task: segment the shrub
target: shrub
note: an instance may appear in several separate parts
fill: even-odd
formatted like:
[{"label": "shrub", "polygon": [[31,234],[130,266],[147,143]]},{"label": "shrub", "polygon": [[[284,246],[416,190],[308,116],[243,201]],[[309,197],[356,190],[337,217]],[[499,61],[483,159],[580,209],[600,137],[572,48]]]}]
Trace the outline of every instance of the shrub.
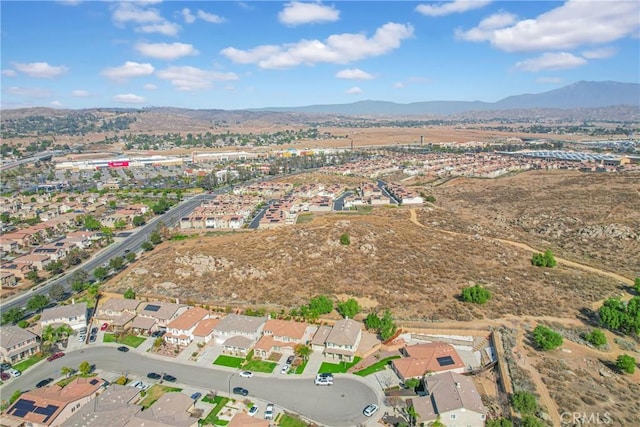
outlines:
[{"label": "shrub", "polygon": [[636,362],[635,358],[629,355],[622,354],[617,357],[616,362],[616,367],[622,371],[629,374],[633,374],[635,372]]},{"label": "shrub", "polygon": [[636,277],[634,281],[634,288],[636,292],[636,293],[640,294],[640,277]]},{"label": "shrub", "polygon": [[607,344],[607,340],[605,334],[599,329],[595,329],[590,333],[586,334],[584,337],[586,341],[597,347],[601,347]]},{"label": "shrub", "polygon": [[515,392],[511,397],[511,404],[514,410],[522,414],[530,414],[535,412],[537,408],[536,396],[529,392],[523,391]]},{"label": "shrub", "polygon": [[345,233],[340,236],[340,244],[347,246],[350,245],[350,238],[349,234]]},{"label": "shrub", "polygon": [[462,294],[461,294],[463,301],[475,303],[479,304],[483,304],[487,302],[491,298],[491,294],[489,291],[478,284],[471,287],[466,287],[462,289]]},{"label": "shrub", "polygon": [[531,261],[532,265],[542,267],[547,267],[551,268],[556,266],[557,263],[551,251],[547,250],[543,253],[538,253],[533,255]]},{"label": "shrub", "polygon": [[562,336],[558,333],[542,325],[537,325],[533,332],[533,338],[535,342],[538,347],[544,350],[551,350],[557,348],[561,346],[563,342]]},{"label": "shrub", "polygon": [[353,318],[359,313],[361,309],[358,303],[355,299],[351,298],[343,302],[338,303],[336,309],[343,317],[348,318]]},{"label": "shrub", "polygon": [[491,420],[487,420],[486,425],[486,427],[513,427],[513,423],[509,420],[505,418],[497,418],[499,419]]},{"label": "shrub", "polygon": [[530,415],[526,415],[522,420],[522,424],[521,422],[522,427],[544,427],[545,423],[540,419]]}]

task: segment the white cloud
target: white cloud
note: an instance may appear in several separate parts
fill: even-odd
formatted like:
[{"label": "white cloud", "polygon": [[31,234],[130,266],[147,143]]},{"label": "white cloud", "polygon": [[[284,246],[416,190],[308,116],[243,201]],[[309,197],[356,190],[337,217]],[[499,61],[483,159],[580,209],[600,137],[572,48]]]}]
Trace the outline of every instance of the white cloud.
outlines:
[{"label": "white cloud", "polygon": [[5,89],[4,90],[5,93],[12,95],[30,98],[49,98],[53,96],[53,92],[48,89],[33,87],[23,87],[13,86]]},{"label": "white cloud", "polygon": [[461,13],[472,10],[481,8],[492,2],[490,0],[454,0],[454,1],[443,3],[439,3],[435,5],[429,4],[421,4],[416,7],[416,11],[427,16],[443,16],[455,13]]},{"label": "white cloud", "polygon": [[463,40],[481,42],[489,39],[495,30],[514,24],[517,19],[516,15],[504,12],[500,12],[483,19],[478,25],[478,26],[467,31],[463,31],[457,28],[455,32],[457,38]]},{"label": "white cloud", "polygon": [[3,70],[2,71],[2,75],[6,77],[13,77],[17,76],[17,74],[15,70],[9,69],[5,69]]},{"label": "white cloud", "polygon": [[119,94],[113,97],[113,100],[117,102],[123,103],[134,104],[141,104],[146,102],[146,98],[130,93],[128,94]]},{"label": "white cloud", "polygon": [[49,104],[52,105],[54,107],[61,107],[63,106],[61,102],[57,101],[53,101]]},{"label": "white cloud", "polygon": [[74,97],[89,97],[90,95],[90,93],[88,91],[84,90],[73,90],[70,94]]},{"label": "white cloud", "polygon": [[303,64],[312,65],[319,63],[335,63],[342,64],[366,58],[385,54],[399,47],[402,41],[413,36],[413,27],[408,24],[399,24],[390,22],[378,28],[373,36],[368,38],[363,34],[344,33],[329,36],[324,42],[317,40],[301,40],[295,43],[279,45],[263,45],[247,50],[241,50],[231,47],[223,49],[220,53],[234,62],[243,64],[256,63],[260,68],[269,69],[279,69],[293,67]]},{"label": "white cloud", "polygon": [[191,12],[189,8],[183,8],[181,12],[181,16],[182,15],[185,22],[186,23],[190,24],[194,22],[195,22],[196,18]]},{"label": "white cloud", "polygon": [[617,49],[610,47],[604,47],[600,48],[591,50],[583,51],[582,54],[583,57],[589,59],[603,59],[608,58],[613,56],[617,53]]},{"label": "white cloud", "polygon": [[540,77],[535,80],[537,82],[535,83],[546,84],[558,84],[563,82],[563,79],[559,77]]},{"label": "white cloud", "polygon": [[573,49],[580,46],[607,43],[628,36],[635,36],[640,29],[640,2],[634,1],[615,1],[606,3],[580,0],[567,0],[564,4],[541,15],[534,19],[521,20],[513,25],[502,28],[484,28],[479,26],[467,31],[457,30],[456,34],[460,39],[477,42],[487,41],[500,50],[511,52],[518,52]]},{"label": "white cloud", "polygon": [[394,83],[393,87],[397,89],[401,89],[405,87],[405,84],[402,82],[398,82]]},{"label": "white cloud", "polygon": [[538,57],[529,59],[516,63],[515,68],[525,71],[537,72],[543,70],[557,70],[575,68],[586,64],[587,62],[584,58],[565,52],[560,52],[558,53],[545,53]]},{"label": "white cloud", "polygon": [[49,78],[56,77],[68,71],[68,68],[64,66],[52,66],[45,62],[36,62],[32,63],[12,63],[13,67],[19,71],[28,75],[32,77],[45,78]]},{"label": "white cloud", "polygon": [[199,51],[190,44],[178,43],[141,43],[136,44],[135,49],[144,56],[167,60],[174,60],[186,56],[198,55]]},{"label": "white cloud", "polygon": [[287,3],[282,11],[277,15],[280,22],[286,25],[294,26],[304,24],[311,23],[334,22],[339,20],[340,12],[333,7],[323,5],[319,2],[315,3],[310,3],[294,1],[293,2]]},{"label": "white cloud", "polygon": [[157,76],[161,79],[170,81],[175,86],[177,90],[184,91],[188,91],[208,89],[213,88],[213,81],[229,81],[238,79],[237,75],[231,72],[225,73],[204,70],[190,66],[173,66],[163,70],[157,71]]},{"label": "white cloud", "polygon": [[154,67],[148,63],[140,63],[128,61],[125,64],[119,67],[113,67],[104,69],[101,73],[104,76],[110,79],[118,81],[124,81],[130,78],[149,75],[153,73]]},{"label": "white cloud", "polygon": [[225,18],[219,16],[215,14],[210,13],[200,10],[198,10],[197,14],[198,18],[210,23],[222,23],[226,21]]},{"label": "white cloud", "polygon": [[173,23],[166,21],[165,22],[152,24],[143,25],[135,29],[136,32],[145,33],[159,33],[168,36],[176,36],[181,28],[178,24]]},{"label": "white cloud", "polygon": [[335,77],[340,79],[357,80],[369,80],[374,78],[374,76],[360,69],[344,69],[336,73]]},{"label": "white cloud", "polygon": [[146,84],[142,87],[146,90],[157,90],[157,86],[154,84],[148,83],[150,84]]},{"label": "white cloud", "polygon": [[161,16],[159,11],[154,8],[149,8],[148,5],[158,3],[155,1],[140,1],[136,2],[120,2],[115,4],[112,8],[112,20],[117,26],[122,27],[129,23],[136,25],[135,31],[145,33],[158,33],[169,36],[175,36],[181,28],[178,24],[170,22]]},{"label": "white cloud", "polygon": [[350,88],[345,91],[345,94],[360,94],[364,91],[362,89],[356,86]]}]

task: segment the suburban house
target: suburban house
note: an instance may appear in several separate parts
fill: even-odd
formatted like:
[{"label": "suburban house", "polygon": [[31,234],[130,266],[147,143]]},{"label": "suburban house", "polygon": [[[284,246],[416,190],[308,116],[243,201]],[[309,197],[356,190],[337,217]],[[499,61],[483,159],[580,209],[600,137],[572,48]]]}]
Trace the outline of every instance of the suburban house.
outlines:
[{"label": "suburban house", "polygon": [[29,266],[30,268],[40,270],[44,270],[47,265],[51,262],[50,256],[45,254],[27,254],[14,258],[11,263],[13,264]]},{"label": "suburban house", "polygon": [[450,371],[461,373],[465,372],[465,365],[456,350],[452,345],[440,342],[420,344],[404,347],[401,351],[406,357],[393,360],[391,365],[393,369],[403,382],[411,378],[420,378],[425,375]]},{"label": "suburban house", "polygon": [[487,411],[473,382],[469,377],[453,372],[447,372],[424,378],[427,396],[409,399],[408,404],[414,408],[417,415],[417,425],[427,424],[436,420],[439,416],[442,423],[448,427],[485,426]]},{"label": "suburban house", "polygon": [[214,332],[215,328],[221,319],[217,318],[208,318],[199,322],[193,332],[194,341],[198,343],[208,343],[214,336]]},{"label": "suburban house", "polygon": [[171,344],[175,344],[179,346],[188,346],[194,339],[193,333],[199,323],[210,316],[210,311],[197,307],[193,307],[184,312],[173,320],[166,326],[167,332],[164,336],[165,341]]},{"label": "suburban house", "polygon": [[167,325],[188,309],[188,306],[182,304],[163,302],[147,302],[139,305],[137,309],[137,315],[133,321],[132,328],[141,333],[149,333],[156,329],[166,330]]},{"label": "suburban house", "polygon": [[268,427],[271,425],[270,422],[259,417],[255,417],[251,416],[244,412],[238,412],[231,420],[227,426],[230,427]]},{"label": "suburban house", "polygon": [[141,303],[141,301],[135,299],[115,298],[110,298],[100,305],[95,316],[96,319],[100,322],[109,324],[109,328],[114,331],[123,331],[130,328],[134,318],[136,317],[136,310]]},{"label": "suburban house", "polygon": [[305,343],[310,337],[309,325],[307,323],[284,320],[276,319],[270,319],[265,322],[263,330],[263,336],[259,339],[254,348],[254,354],[259,357],[267,359],[273,351],[281,353],[293,354],[296,344]]},{"label": "suburban house", "polygon": [[316,330],[311,341],[312,350],[315,352],[324,352],[326,340],[332,330],[331,326],[321,325]]},{"label": "suburban house", "polygon": [[138,412],[127,422],[126,427],[146,427],[150,426],[157,427],[198,427],[200,418],[191,416],[191,412],[195,406],[195,401],[185,394],[177,392],[164,394],[148,408],[143,411]]},{"label": "suburban house", "polygon": [[15,287],[17,284],[16,275],[12,272],[2,270],[4,271],[0,271],[0,288]]},{"label": "suburban house", "polygon": [[96,427],[125,427],[131,418],[141,411],[142,407],[132,403],[139,395],[141,390],[135,387],[124,386],[113,383],[108,387],[93,400],[92,404],[86,405],[75,411],[75,413],[61,425],[64,427],[83,427],[87,426]]},{"label": "suburban house", "polygon": [[13,274],[17,279],[25,279],[30,272],[36,270],[29,265],[25,264],[17,264],[12,262],[3,263],[1,267],[3,272],[9,272]]},{"label": "suburban house", "polygon": [[215,343],[223,346],[223,350],[229,352],[236,354],[246,354],[260,336],[263,330],[267,317],[257,317],[235,314],[228,314],[216,325],[213,332]]},{"label": "suburban house", "polygon": [[37,427],[60,425],[91,400],[99,391],[104,383],[103,379],[96,377],[77,378],[63,388],[56,384],[23,393],[2,415],[10,420],[16,420],[28,426]]},{"label": "suburban house", "polygon": [[323,355],[326,357],[334,360],[350,362],[354,360],[356,352],[362,336],[362,324],[351,319],[342,319],[334,324],[327,336],[325,342]]},{"label": "suburban house", "polygon": [[40,351],[40,344],[38,336],[31,332],[14,325],[5,325],[0,327],[0,358],[3,362],[7,362],[12,364],[32,356]]},{"label": "suburban house", "polygon": [[82,302],[76,304],[64,305],[47,308],[42,311],[40,320],[40,324],[43,329],[49,325],[60,325],[65,324],[71,327],[72,329],[77,330],[87,326],[87,302]]}]

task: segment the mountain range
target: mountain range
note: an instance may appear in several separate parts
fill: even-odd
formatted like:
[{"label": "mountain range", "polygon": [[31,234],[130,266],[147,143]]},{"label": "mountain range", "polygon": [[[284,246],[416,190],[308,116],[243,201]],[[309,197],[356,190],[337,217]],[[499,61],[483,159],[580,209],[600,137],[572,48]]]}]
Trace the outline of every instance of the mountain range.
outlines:
[{"label": "mountain range", "polygon": [[256,111],[311,113],[329,113],[351,115],[355,114],[366,115],[418,115],[429,114],[444,115],[476,111],[485,111],[550,108],[555,109],[594,108],[621,105],[640,107],[640,84],[611,81],[580,81],[563,87],[545,92],[534,94],[523,94],[508,97],[492,103],[479,101],[428,101],[403,104],[385,101],[368,100],[345,104],[314,105],[295,107],[270,107],[247,110]]}]

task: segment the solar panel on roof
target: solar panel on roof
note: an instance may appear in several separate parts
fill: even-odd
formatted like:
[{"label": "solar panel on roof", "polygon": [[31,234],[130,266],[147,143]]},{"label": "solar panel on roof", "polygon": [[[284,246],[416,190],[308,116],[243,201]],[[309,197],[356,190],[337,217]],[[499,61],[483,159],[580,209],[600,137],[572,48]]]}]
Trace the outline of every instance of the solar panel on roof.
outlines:
[{"label": "solar panel on roof", "polygon": [[23,409],[19,409],[15,408],[12,412],[12,415],[16,417],[20,417],[21,418],[27,415],[30,412]]},{"label": "solar panel on roof", "polygon": [[456,364],[451,356],[442,356],[444,357],[440,357],[436,358],[436,359],[438,363],[441,367]]},{"label": "solar panel on roof", "polygon": [[96,379],[92,379],[90,382],[91,385],[95,385],[96,384],[100,382]]},{"label": "solar panel on roof", "polygon": [[155,312],[159,311],[160,307],[159,305],[149,304],[145,307],[146,312],[147,311],[150,311]]}]

